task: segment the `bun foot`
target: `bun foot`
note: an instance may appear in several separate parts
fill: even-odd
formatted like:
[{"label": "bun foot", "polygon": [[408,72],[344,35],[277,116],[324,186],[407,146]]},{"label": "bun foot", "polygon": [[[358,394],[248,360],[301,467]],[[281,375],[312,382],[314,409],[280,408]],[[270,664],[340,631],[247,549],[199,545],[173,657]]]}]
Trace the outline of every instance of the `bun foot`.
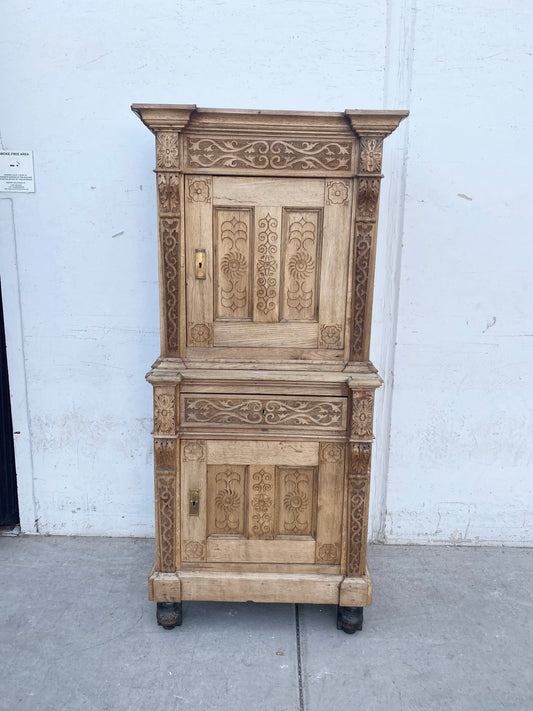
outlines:
[{"label": "bun foot", "polygon": [[157,623],[167,630],[173,629],[176,626],[182,626],[182,602],[157,602]]},{"label": "bun foot", "polygon": [[364,607],[346,607],[338,606],[337,611],[337,629],[343,631],[348,634],[352,634],[363,629],[363,615]]}]

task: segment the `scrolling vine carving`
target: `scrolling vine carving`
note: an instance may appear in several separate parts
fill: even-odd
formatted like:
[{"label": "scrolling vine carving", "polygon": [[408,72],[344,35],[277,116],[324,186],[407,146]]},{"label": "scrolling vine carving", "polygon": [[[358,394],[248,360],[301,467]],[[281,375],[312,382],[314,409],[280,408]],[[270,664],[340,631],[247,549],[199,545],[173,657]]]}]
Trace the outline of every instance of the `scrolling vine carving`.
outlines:
[{"label": "scrolling vine carving", "polygon": [[241,168],[285,170],[289,169],[300,170],[312,170],[343,171],[350,170],[352,165],[352,144],[348,141],[302,140],[298,141],[274,139],[273,140],[241,138],[231,138],[216,140],[208,138],[198,138],[188,137],[187,142],[187,152],[189,165],[193,167],[206,168],[220,167],[229,168]]}]

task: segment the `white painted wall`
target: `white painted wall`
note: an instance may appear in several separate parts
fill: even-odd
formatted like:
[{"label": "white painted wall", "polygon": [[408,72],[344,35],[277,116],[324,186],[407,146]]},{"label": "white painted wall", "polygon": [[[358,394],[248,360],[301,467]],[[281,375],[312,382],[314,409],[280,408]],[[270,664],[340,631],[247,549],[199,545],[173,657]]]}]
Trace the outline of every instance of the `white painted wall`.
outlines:
[{"label": "white painted wall", "polygon": [[387,141],[376,287],[373,356],[388,381],[380,391],[376,419],[379,446],[374,464],[372,535],[393,542],[443,540],[531,542],[531,437],[525,422],[531,395],[531,339],[521,335],[529,332],[531,254],[526,223],[531,217],[524,186],[529,182],[527,74],[531,75],[529,40],[532,18],[528,2],[406,2],[285,0],[259,1],[162,0],[157,3],[92,1],[28,0],[3,12],[0,63],[2,94],[0,129],[4,149],[34,149],[37,192],[32,195],[0,194],[0,258],[6,320],[23,530],[47,533],[144,536],[153,534],[151,427],[151,391],[143,375],[158,354],[158,320],[153,137],[129,110],[131,102],[192,103],[203,106],[324,110],[351,108],[412,108],[412,117]]}]

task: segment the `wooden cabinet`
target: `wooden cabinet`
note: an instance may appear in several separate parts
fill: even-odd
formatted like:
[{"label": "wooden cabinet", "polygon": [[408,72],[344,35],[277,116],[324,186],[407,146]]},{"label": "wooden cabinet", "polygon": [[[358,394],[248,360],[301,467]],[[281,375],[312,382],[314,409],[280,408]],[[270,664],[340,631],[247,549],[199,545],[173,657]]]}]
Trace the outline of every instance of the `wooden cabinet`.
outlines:
[{"label": "wooden cabinet", "polygon": [[272,112],[207,109],[178,105],[135,105],[131,108],[156,135],[156,171],[158,203],[161,327],[161,355],[146,377],[154,387],[154,437],[157,557],[149,581],[150,598],[158,603],[158,623],[169,628],[181,623],[181,600],[210,600],[300,602],[338,605],[338,627],[350,633],[362,627],[362,608],[371,603],[372,583],[366,564],[366,547],[374,391],[382,382],[369,359],[372,290],[383,140],[408,113],[401,111],[347,111],[343,113]]}]

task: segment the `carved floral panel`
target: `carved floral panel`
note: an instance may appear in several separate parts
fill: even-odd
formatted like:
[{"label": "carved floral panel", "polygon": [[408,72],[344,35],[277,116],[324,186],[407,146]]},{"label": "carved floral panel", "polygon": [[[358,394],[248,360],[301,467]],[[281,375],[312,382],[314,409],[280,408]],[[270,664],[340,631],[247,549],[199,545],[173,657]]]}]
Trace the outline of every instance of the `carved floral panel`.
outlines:
[{"label": "carved floral panel", "polygon": [[273,467],[250,467],[248,486],[249,492],[248,531],[249,538],[254,539],[269,539],[273,538],[274,532],[274,496],[275,480]]},{"label": "carved floral panel", "polygon": [[174,169],[178,168],[179,162],[179,133],[171,132],[159,131],[156,137],[156,164],[158,169]]},{"label": "carved floral panel", "polygon": [[365,391],[353,391],[352,407],[351,434],[352,438],[371,438],[373,435],[373,406],[374,398],[373,394]]},{"label": "carved floral panel", "polygon": [[268,213],[258,221],[258,232],[256,240],[255,285],[255,308],[258,320],[267,321],[277,321],[277,314],[279,306],[279,229],[278,220]]},{"label": "carved floral panel", "polygon": [[383,139],[379,137],[362,136],[360,140],[360,161],[359,168],[360,172],[375,173],[381,173],[382,161]]},{"label": "carved floral panel", "polygon": [[208,491],[207,499],[208,503],[207,535],[218,534],[237,534],[244,535],[245,523],[244,519],[245,501],[245,477],[246,467],[233,465],[222,466],[208,465],[207,471]]},{"label": "carved floral panel", "polygon": [[315,489],[316,467],[301,467],[297,468],[283,467],[277,467],[277,496],[278,500],[277,511],[277,535],[299,535],[314,536]]},{"label": "carved floral panel", "polygon": [[283,285],[281,291],[281,317],[286,320],[293,321],[315,321],[317,316],[319,263],[320,247],[320,211],[316,210],[304,212],[286,209],[284,213],[284,254]]},{"label": "carved floral panel", "polygon": [[179,257],[179,235],[180,223],[178,218],[174,219],[160,219],[160,233],[163,268],[164,296],[166,315],[166,337],[167,349],[170,354],[178,349],[178,336],[179,322],[178,299],[179,286],[178,281]]},{"label": "carved floral panel", "polygon": [[356,223],[356,255],[354,280],[355,284],[352,347],[352,360],[365,360],[366,353],[365,340],[365,330],[366,308],[368,292],[372,246],[375,224],[371,222],[367,223]]},{"label": "carved floral panel", "polygon": [[246,319],[251,318],[252,301],[250,297],[251,273],[250,255],[251,247],[250,235],[251,219],[251,211],[247,209],[220,209],[216,208],[214,213],[215,235],[215,296],[216,318],[221,319]]}]

